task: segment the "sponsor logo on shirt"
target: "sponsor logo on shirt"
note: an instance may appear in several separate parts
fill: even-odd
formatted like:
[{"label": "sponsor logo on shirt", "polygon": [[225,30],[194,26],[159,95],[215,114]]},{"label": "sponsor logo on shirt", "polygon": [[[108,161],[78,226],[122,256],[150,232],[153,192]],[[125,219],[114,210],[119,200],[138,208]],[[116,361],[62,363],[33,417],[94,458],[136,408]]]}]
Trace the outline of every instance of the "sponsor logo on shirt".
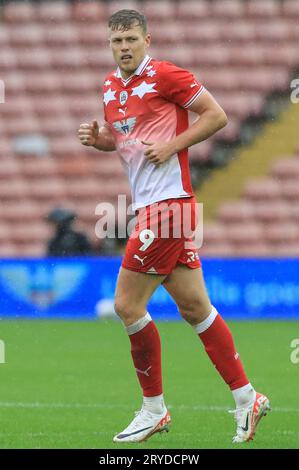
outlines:
[{"label": "sponsor logo on shirt", "polygon": [[132,117],[132,118],[125,119],[120,121],[115,121],[113,124],[114,129],[119,132],[123,135],[128,135],[134,128],[136,121],[137,118],[136,117]]}]

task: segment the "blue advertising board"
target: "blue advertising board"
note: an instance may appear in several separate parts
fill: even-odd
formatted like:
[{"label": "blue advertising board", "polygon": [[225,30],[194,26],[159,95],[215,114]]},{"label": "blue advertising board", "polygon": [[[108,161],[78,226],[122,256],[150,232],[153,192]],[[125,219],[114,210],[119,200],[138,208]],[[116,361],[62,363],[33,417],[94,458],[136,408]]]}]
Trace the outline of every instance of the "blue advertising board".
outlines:
[{"label": "blue advertising board", "polygon": [[[121,261],[120,257],[111,258],[100,257],[96,258],[1,259],[0,264],[0,318],[37,318],[92,319],[96,318],[99,305],[113,305],[114,290]],[[242,319],[246,320],[261,319],[299,319],[299,259],[202,259],[205,280],[212,302],[220,313],[227,319]],[[176,320],[180,318],[176,305],[161,285],[150,299],[148,309],[155,319],[166,320]]]}]

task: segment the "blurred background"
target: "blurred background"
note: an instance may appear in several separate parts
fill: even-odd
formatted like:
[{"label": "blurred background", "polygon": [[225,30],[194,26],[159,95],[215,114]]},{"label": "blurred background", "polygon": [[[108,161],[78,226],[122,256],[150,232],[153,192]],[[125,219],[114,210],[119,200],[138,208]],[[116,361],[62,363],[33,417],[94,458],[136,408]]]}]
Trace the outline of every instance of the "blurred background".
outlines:
[{"label": "blurred background", "polygon": [[[217,99],[228,115],[229,124],[213,137],[189,149],[193,185],[199,202],[204,202],[204,243],[200,253],[211,297],[225,315],[232,318],[297,317],[299,310],[298,258],[299,252],[299,105],[291,101],[292,81],[299,77],[299,2],[295,0],[204,0],[152,1],[4,1],[0,2],[0,78],[5,86],[5,102],[0,104],[0,288],[3,316],[90,317],[112,311],[115,282],[126,240],[98,240],[95,235],[95,206],[105,200],[116,205],[119,193],[130,197],[129,186],[116,153],[104,153],[82,146],[76,137],[79,123],[102,119],[101,87],[105,76],[114,66],[107,39],[107,18],[119,8],[138,8],[147,15],[149,31],[152,35],[151,57],[171,61],[192,71]],[[160,287],[152,299],[152,308],[160,318],[178,318],[175,306]]]}]

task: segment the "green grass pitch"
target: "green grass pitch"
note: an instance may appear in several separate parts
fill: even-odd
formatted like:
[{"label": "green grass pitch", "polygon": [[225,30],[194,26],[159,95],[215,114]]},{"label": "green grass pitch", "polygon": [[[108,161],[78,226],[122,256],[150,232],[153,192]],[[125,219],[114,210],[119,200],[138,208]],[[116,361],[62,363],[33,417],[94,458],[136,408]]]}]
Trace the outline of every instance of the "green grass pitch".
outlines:
[{"label": "green grass pitch", "polygon": [[[207,357],[199,340],[189,326],[182,322],[158,323],[162,341],[165,398],[172,414],[173,424],[168,434],[156,435],[145,443],[121,446],[112,442],[113,435],[123,429],[133,417],[133,412],[140,408],[141,396],[134,370],[131,364],[129,341],[119,321],[106,322],[40,321],[2,321],[0,323],[0,339],[5,342],[6,363],[0,365],[0,448],[92,448],[99,449],[128,448],[159,449],[184,448],[195,449],[234,448],[231,442],[235,429],[233,417],[226,411],[235,407],[229,390],[217,373]],[[237,347],[251,381],[258,391],[268,394],[273,410],[261,421],[254,442],[238,445],[237,448],[299,448],[299,394],[299,364],[293,364],[290,359],[292,339],[299,337],[299,322],[229,322]]]}]

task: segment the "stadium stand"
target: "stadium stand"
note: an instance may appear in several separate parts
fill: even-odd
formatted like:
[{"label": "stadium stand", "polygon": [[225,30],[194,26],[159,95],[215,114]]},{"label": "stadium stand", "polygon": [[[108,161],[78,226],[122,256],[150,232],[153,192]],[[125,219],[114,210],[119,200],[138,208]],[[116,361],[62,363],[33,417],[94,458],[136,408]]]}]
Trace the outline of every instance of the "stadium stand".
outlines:
[{"label": "stadium stand", "polygon": [[[7,2],[1,7],[0,54],[1,79],[5,82],[5,104],[0,104],[0,256],[27,255],[40,255],[44,253],[45,241],[49,235],[45,220],[46,213],[57,204],[76,209],[83,227],[94,241],[95,205],[102,200],[115,202],[119,193],[130,195],[120,162],[114,152],[107,154],[84,148],[78,141],[76,135],[79,124],[95,118],[102,120],[101,86],[106,73],[115,65],[107,45],[106,20],[111,13],[123,6],[122,2],[57,2],[36,3],[24,2]],[[292,75],[298,65],[299,13],[298,2],[290,0],[241,1],[237,0],[210,1],[203,0],[126,2],[126,6],[143,10],[147,16],[153,37],[151,51],[153,57],[173,61],[181,66],[190,68],[215,96],[229,116],[229,124],[213,138],[190,149],[190,159],[195,168],[212,167],[215,148],[220,144],[228,149],[241,138],[243,120],[258,119],[264,115],[267,98],[271,93],[284,93],[288,91]],[[272,175],[267,180],[248,182],[242,201],[229,203],[221,207],[217,221],[205,230],[206,245],[202,254],[257,255],[299,253],[299,210],[296,201],[298,197],[299,159],[297,155],[274,166]],[[19,136],[42,135],[49,141],[48,153],[41,154],[16,152],[15,141]],[[277,220],[283,220],[287,225],[287,247],[283,240],[283,230],[277,229]],[[245,229],[242,222],[245,218],[249,221]]]}]

